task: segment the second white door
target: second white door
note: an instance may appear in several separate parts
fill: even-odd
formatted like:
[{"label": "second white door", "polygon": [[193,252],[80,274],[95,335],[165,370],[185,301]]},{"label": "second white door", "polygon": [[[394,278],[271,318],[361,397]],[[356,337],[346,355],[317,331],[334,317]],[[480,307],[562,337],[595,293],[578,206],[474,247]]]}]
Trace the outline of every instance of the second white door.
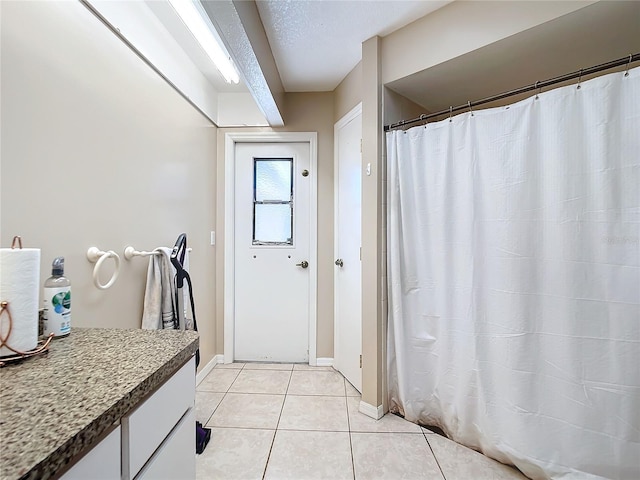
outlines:
[{"label": "second white door", "polygon": [[235,169],[234,262],[235,266],[234,305],[234,356],[237,361],[309,362],[309,295],[310,269],[309,261],[310,163],[308,143],[235,143]]},{"label": "second white door", "polygon": [[361,299],[361,261],[360,257],[361,237],[361,186],[362,182],[361,141],[362,123],[361,108],[357,107],[336,124],[334,132],[334,140],[336,144],[336,153],[335,172],[336,177],[335,208],[336,221],[335,264],[335,330],[334,365],[357,390],[361,391],[362,314]]}]

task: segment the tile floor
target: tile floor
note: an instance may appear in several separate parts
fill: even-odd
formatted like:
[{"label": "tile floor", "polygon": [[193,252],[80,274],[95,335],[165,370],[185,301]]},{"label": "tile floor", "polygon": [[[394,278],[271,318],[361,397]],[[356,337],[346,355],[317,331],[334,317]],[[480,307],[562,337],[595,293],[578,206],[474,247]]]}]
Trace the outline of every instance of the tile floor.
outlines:
[{"label": "tile floor", "polygon": [[330,480],[351,479],[400,479],[479,480],[526,479],[519,472],[390,413],[376,421],[358,412],[360,394],[343,376],[330,367],[311,367],[304,365],[234,363],[229,365],[217,365],[196,389],[196,419],[212,429],[211,440],[204,453],[196,457],[197,479],[249,480],[254,479]]}]

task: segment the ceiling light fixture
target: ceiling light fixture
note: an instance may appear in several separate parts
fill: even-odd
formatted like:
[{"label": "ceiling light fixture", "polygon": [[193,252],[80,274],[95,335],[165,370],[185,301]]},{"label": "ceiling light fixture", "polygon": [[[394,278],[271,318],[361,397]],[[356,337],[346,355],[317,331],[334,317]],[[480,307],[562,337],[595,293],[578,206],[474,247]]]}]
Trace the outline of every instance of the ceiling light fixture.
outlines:
[{"label": "ceiling light fixture", "polygon": [[189,30],[215,65],[227,82],[235,84],[239,83],[239,76],[230,58],[226,53],[221,44],[212,31],[213,26],[209,26],[192,0],[168,0],[171,5]]}]

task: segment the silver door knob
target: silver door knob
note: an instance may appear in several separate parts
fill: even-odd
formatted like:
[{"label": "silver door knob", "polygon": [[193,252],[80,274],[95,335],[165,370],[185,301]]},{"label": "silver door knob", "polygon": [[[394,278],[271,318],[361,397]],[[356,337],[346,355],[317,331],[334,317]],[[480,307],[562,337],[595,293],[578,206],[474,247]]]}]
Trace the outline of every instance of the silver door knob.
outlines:
[{"label": "silver door knob", "polygon": [[299,266],[305,269],[308,268],[309,264],[307,261],[303,261],[300,263],[296,264],[296,266]]},{"label": "silver door knob", "polygon": [[338,259],[334,262],[336,266],[343,267],[344,264],[342,259]]}]

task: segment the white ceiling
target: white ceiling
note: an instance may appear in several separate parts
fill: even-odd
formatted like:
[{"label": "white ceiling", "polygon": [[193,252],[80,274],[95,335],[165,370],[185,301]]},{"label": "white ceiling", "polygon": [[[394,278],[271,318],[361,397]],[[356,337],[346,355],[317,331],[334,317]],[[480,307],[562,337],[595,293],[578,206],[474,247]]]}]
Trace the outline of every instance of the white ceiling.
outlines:
[{"label": "white ceiling", "polygon": [[285,91],[290,92],[319,91],[333,91],[361,59],[361,43],[375,35],[384,36],[447,4],[451,1],[417,0],[260,0],[256,2]]}]

